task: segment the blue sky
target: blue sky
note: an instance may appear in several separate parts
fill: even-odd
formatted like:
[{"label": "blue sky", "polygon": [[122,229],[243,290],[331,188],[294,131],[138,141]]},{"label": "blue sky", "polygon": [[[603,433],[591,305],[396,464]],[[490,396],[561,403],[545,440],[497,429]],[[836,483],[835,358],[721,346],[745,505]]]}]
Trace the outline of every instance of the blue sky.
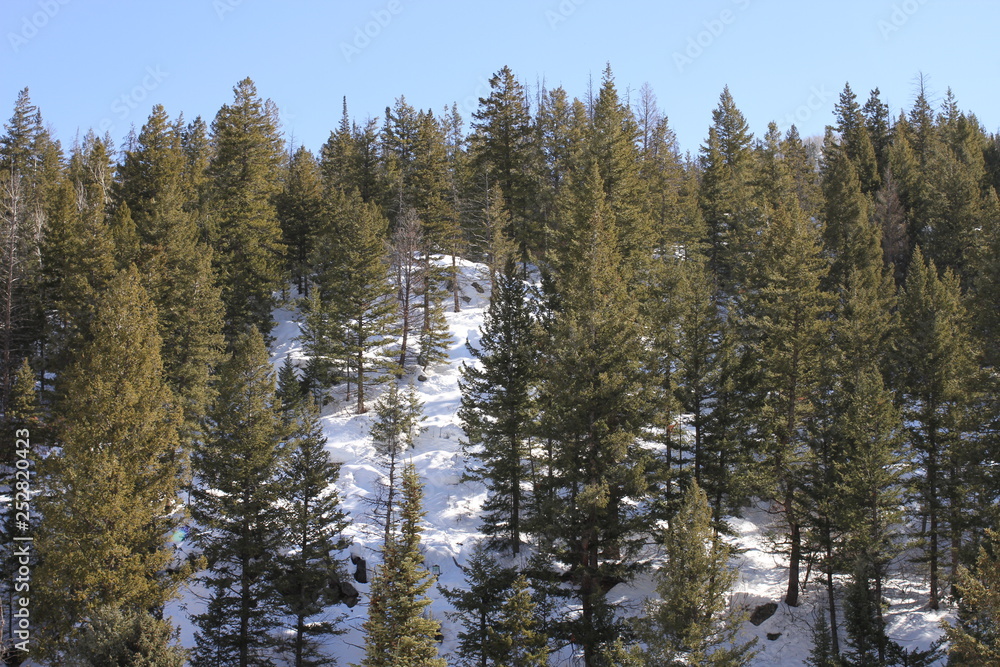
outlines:
[{"label": "blue sky", "polygon": [[975,112],[988,131],[1000,131],[1000,49],[996,40],[1000,3],[983,0],[864,0],[779,2],[775,0],[730,0],[635,2],[600,0],[477,0],[433,2],[429,0],[162,0],[3,0],[0,4],[0,117],[8,119],[18,90],[25,86],[60,140],[69,145],[78,131],[104,127],[119,142],[131,125],[141,126],[154,103],[163,103],[171,115],[210,117],[232,97],[232,86],[246,75],[254,79],[261,94],[277,102],[285,129],[298,143],[317,150],[339,120],[341,96],[346,95],[352,117],[378,116],[402,93],[413,106],[435,110],[457,101],[467,122],[492,73],[507,64],[528,87],[562,85],[573,96],[585,97],[591,81],[598,86],[605,63],[610,61],[622,94],[650,83],[684,150],[695,152],[705,137],[721,89],[727,85],[758,136],[772,119],[785,126],[794,121],[804,136],[820,134],[846,81],[863,101],[877,85],[895,114],[912,103],[917,73],[925,73],[935,103],[952,87],[961,108]]}]

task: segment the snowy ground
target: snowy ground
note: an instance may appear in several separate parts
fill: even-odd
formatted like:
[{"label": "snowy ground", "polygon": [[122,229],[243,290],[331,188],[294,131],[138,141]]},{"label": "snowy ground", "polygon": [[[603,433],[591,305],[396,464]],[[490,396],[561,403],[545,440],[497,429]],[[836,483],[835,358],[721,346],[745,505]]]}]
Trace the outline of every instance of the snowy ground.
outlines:
[{"label": "snowy ground", "polygon": [[[424,406],[426,428],[410,454],[425,486],[426,529],[422,537],[427,566],[440,566],[440,583],[450,588],[463,586],[463,576],[456,564],[465,562],[478,535],[478,514],[486,493],[481,484],[460,482],[464,468],[460,442],[462,431],[456,413],[461,399],[457,381],[462,363],[471,363],[465,340],[477,344],[483,314],[488,302],[488,279],[482,265],[461,261],[462,312],[447,314],[453,340],[448,361],[426,371],[424,381],[417,381],[415,372],[403,380],[413,383]],[[323,409],[323,423],[331,456],[343,464],[338,487],[353,522],[348,534],[354,545],[342,555],[346,562],[352,554],[366,558],[370,566],[376,562],[379,539],[366,499],[371,498],[379,472],[368,435],[372,414],[358,415],[342,400],[336,400]],[[781,599],[785,586],[785,562],[769,552],[766,530],[771,518],[760,510],[732,523],[739,533],[739,545],[744,551],[738,560],[741,576],[736,593],[752,606]],[[747,623],[746,635],[759,637],[760,654],[755,664],[780,667],[801,665],[811,646],[810,627],[822,592],[816,584],[809,584],[802,605],[794,609],[781,604],[774,615],[757,628]],[[891,605],[888,617],[890,635],[908,648],[925,648],[941,634],[938,622],[948,614],[922,610],[927,595],[921,584],[903,580],[889,582]],[[366,615],[368,585],[356,584],[363,597],[355,609],[335,608],[335,613],[344,613],[345,634],[331,640],[330,651],[342,666],[360,662],[363,656],[361,627]],[[277,369],[289,354],[295,362],[304,363],[295,314],[288,310],[277,310],[272,359]],[[182,645],[193,646],[193,629],[186,615],[201,610],[194,591],[190,591],[167,610],[181,628]],[[432,614],[444,622],[441,654],[447,657],[455,649],[457,628],[444,616],[450,607],[436,589],[432,589]],[[637,612],[643,599],[654,591],[650,577],[645,577],[615,591],[624,606]],[[554,656],[553,665],[579,665],[568,655]],[[782,633],[778,640],[767,640],[766,633]]]}]

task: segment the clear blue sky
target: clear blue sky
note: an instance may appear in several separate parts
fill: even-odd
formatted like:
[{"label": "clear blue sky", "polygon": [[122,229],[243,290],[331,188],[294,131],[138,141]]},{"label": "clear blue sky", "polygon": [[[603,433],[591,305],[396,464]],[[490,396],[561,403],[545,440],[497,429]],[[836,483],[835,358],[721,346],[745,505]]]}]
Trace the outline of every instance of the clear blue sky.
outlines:
[{"label": "clear blue sky", "polygon": [[1000,3],[984,0],[845,0],[837,2],[756,0],[613,2],[609,0],[493,0],[438,1],[396,0],[1,0],[0,5],[0,118],[8,119],[18,90],[25,86],[60,140],[69,145],[78,131],[105,126],[119,143],[131,124],[141,127],[154,103],[163,103],[171,115],[212,117],[232,96],[232,86],[246,75],[254,79],[260,93],[278,103],[285,129],[298,143],[317,150],[339,119],[341,98],[346,94],[352,117],[378,116],[402,93],[414,106],[436,110],[457,101],[467,122],[492,73],[507,63],[529,87],[562,85],[573,96],[585,97],[591,78],[597,86],[605,63],[610,62],[622,93],[650,83],[679,138],[681,150],[695,152],[704,139],[721,89],[727,84],[758,137],[772,119],[784,126],[793,118],[803,136],[821,134],[846,81],[862,100],[877,85],[895,115],[913,101],[917,73],[924,72],[936,104],[951,86],[962,109],[974,111],[990,133],[1000,130],[1000,48],[997,39]]}]

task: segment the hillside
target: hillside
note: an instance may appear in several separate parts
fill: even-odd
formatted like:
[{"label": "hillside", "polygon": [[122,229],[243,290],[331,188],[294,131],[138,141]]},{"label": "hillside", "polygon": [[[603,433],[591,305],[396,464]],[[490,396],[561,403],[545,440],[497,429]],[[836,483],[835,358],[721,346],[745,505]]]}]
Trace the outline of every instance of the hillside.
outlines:
[{"label": "hillside", "polygon": [[[465,464],[461,449],[462,428],[456,414],[460,399],[458,381],[461,365],[472,361],[465,340],[477,345],[481,320],[489,299],[489,280],[483,265],[462,260],[461,264],[462,312],[446,314],[453,340],[448,361],[422,373],[410,373],[402,382],[413,383],[424,406],[426,430],[408,457],[415,465],[425,486],[426,531],[422,535],[427,567],[440,567],[439,583],[450,588],[463,586],[463,575],[456,563],[463,566],[478,536],[479,512],[486,493],[481,484],[461,481]],[[353,523],[347,534],[354,544],[341,555],[348,567],[350,555],[365,558],[370,569],[378,561],[381,533],[372,520],[370,503],[380,473],[368,435],[373,413],[360,415],[340,397],[324,407],[322,419],[331,457],[343,464],[337,485]],[[784,592],[787,562],[771,550],[768,534],[772,519],[764,507],[753,508],[731,522],[738,534],[736,543],[742,552],[735,563],[741,572],[734,599],[753,607],[768,602],[779,602]],[[777,667],[801,666],[811,647],[811,626],[823,594],[817,582],[808,584],[803,604],[795,609],[779,603],[776,613],[758,627],[747,624],[744,633],[758,637],[760,652],[755,664]],[[897,574],[913,567],[900,562],[886,588],[889,604],[888,635],[908,649],[925,649],[941,635],[940,622],[951,616],[952,611],[926,611],[927,585],[917,573]],[[356,608],[333,607],[332,613],[344,613],[345,634],[330,641],[330,652],[344,665],[358,662],[363,658],[361,625],[365,621],[368,585],[356,584],[363,596]],[[300,330],[294,310],[280,309],[273,314],[278,324],[273,333],[272,362],[277,369],[288,355],[300,367],[305,361],[298,337]],[[645,576],[629,585],[622,585],[611,591],[623,613],[636,613],[653,588],[651,577]],[[192,647],[194,631],[186,614],[200,609],[193,586],[185,597],[168,610],[182,630],[182,644]],[[457,627],[445,616],[451,607],[438,591],[432,588],[432,613],[445,624],[441,655],[448,657],[456,646]],[[577,665],[568,649],[553,657],[551,665]],[[768,634],[781,636],[769,641]]]}]

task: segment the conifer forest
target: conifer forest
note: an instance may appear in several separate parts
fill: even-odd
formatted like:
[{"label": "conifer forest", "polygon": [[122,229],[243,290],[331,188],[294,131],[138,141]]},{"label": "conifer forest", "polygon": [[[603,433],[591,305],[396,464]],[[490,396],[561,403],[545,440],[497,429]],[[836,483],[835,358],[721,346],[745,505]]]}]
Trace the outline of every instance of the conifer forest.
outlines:
[{"label": "conifer forest", "polygon": [[347,97],[322,146],[302,146],[282,130],[278,105],[246,77],[213,117],[191,117],[156,104],[122,142],[95,131],[56,137],[26,87],[17,96],[0,135],[0,657],[6,666],[293,667],[354,664],[362,667],[774,665],[847,666],[1000,666],[1000,141],[951,92],[932,102],[921,83],[897,116],[879,93],[842,88],[823,136],[801,136],[795,126],[751,127],[726,87],[694,152],[683,152],[653,90],[618,83],[610,64],[587,91],[525,84],[510,67],[499,68],[472,114],[442,99],[438,108],[414,109],[401,94],[377,118],[354,117]]}]

